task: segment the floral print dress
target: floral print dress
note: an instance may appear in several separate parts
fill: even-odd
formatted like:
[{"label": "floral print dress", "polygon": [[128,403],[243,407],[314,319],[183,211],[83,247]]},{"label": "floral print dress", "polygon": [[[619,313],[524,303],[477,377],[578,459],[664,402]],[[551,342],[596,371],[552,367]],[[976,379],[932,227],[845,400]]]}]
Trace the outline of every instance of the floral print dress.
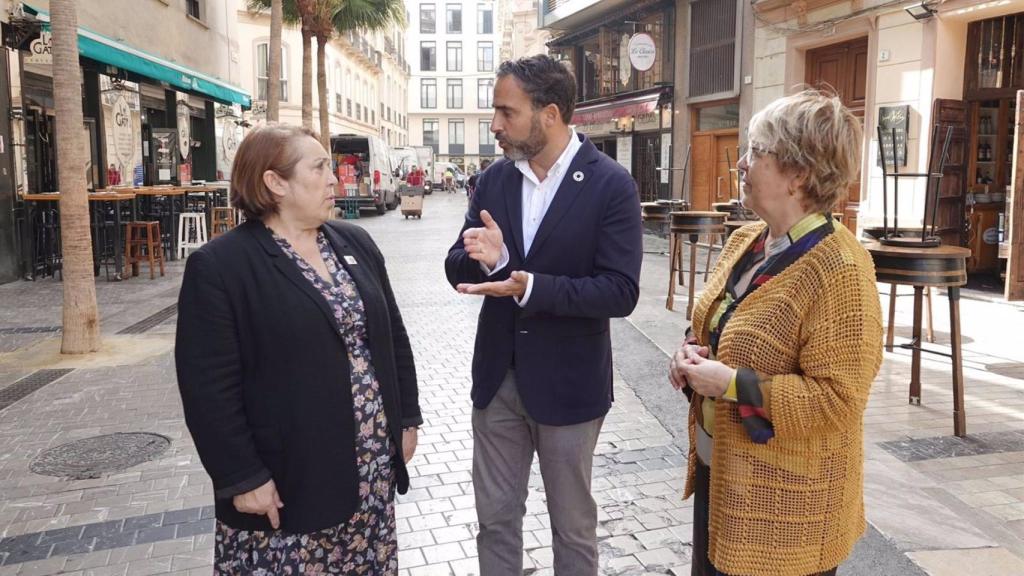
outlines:
[{"label": "floral print dress", "polygon": [[275,241],[328,302],[341,329],[351,368],[351,389],[357,435],[355,450],[360,481],[359,491],[360,505],[352,517],[343,524],[307,534],[237,530],[218,522],[216,531],[214,574],[226,576],[267,576],[311,574],[394,576],[398,570],[394,498],[395,471],[392,464],[395,448],[390,439],[380,388],[373,369],[367,338],[364,307],[354,281],[341,264],[323,233],[319,231],[317,239],[320,254],[333,280],[331,285],[282,238],[274,234]]}]

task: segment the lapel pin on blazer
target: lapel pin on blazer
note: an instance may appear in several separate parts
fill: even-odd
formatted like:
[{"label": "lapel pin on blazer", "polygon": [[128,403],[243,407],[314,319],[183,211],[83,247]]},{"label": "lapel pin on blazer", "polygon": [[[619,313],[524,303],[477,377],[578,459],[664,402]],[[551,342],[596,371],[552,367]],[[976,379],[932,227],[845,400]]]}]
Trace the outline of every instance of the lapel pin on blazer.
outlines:
[{"label": "lapel pin on blazer", "polygon": [[349,255],[345,255],[344,258],[345,262],[350,265],[356,265],[357,263],[356,259],[353,256]]},{"label": "lapel pin on blazer", "polygon": [[573,179],[577,182],[582,182],[584,179],[584,174],[580,171],[575,171],[573,175]]}]

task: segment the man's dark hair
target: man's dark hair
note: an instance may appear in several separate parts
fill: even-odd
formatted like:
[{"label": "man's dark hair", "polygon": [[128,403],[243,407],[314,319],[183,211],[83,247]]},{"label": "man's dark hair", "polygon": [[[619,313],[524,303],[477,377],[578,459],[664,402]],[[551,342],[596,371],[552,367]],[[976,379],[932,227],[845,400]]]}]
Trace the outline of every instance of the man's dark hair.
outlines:
[{"label": "man's dark hair", "polygon": [[575,78],[565,65],[546,55],[535,55],[517,60],[503,62],[496,73],[498,78],[509,76],[514,77],[530,98],[534,109],[538,110],[552,104],[556,105],[565,123],[570,124],[575,109],[577,88]]}]

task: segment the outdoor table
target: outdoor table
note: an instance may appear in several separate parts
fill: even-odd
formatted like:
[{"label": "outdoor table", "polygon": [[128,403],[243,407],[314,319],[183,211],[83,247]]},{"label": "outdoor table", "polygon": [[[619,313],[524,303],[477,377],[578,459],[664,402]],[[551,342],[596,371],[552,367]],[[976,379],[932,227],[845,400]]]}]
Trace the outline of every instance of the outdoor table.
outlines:
[{"label": "outdoor table", "polygon": [[[922,351],[951,358],[953,397],[954,434],[959,437],[966,436],[966,418],[964,404],[964,387],[962,365],[959,300],[961,287],[967,283],[966,260],[971,254],[969,249],[954,246],[922,247],[909,247],[887,246],[874,241],[864,245],[873,258],[878,282],[900,285],[912,286],[914,290],[914,300],[912,338],[910,342],[899,347],[912,350],[912,364],[909,400],[911,404],[920,405],[921,395],[921,385],[920,376]],[[950,354],[923,348],[921,344],[923,292],[926,287],[946,287],[949,302],[951,350]],[[889,322],[893,322],[895,311],[895,298],[890,301]]]},{"label": "outdoor table", "polygon": [[204,185],[197,185],[195,186],[179,186],[175,188],[185,194],[203,194],[206,207],[207,230],[212,230],[212,208],[220,203],[223,197],[223,205],[228,206],[227,195],[227,188],[222,186]]},{"label": "outdoor table", "polygon": [[[113,253],[116,270],[116,279],[121,279],[121,271],[123,267],[123,259],[121,231],[121,202],[133,202],[133,211],[136,194],[124,191],[102,191],[88,193],[88,199],[90,203],[112,203],[115,224],[114,231],[114,248]],[[61,196],[60,192],[26,194],[22,197],[28,207],[26,218],[30,241],[32,245],[23,257],[26,269],[30,275],[34,274],[36,267],[33,261],[35,253],[40,247],[35,246],[35,216],[38,202],[59,202]],[[97,230],[97,234],[93,241],[94,264],[97,268],[102,252],[99,240],[99,228],[102,224],[101,208],[97,205],[96,209],[91,210],[91,217]]]}]

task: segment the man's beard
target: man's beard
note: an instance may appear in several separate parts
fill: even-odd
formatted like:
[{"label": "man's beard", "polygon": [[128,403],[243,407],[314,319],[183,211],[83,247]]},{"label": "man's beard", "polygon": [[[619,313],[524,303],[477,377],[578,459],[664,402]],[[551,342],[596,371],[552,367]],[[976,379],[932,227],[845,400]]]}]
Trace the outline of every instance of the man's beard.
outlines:
[{"label": "man's beard", "polygon": [[502,147],[505,157],[514,162],[531,159],[538,154],[547,146],[547,137],[541,129],[540,120],[535,114],[531,122],[530,132],[526,140],[518,141],[512,140],[503,135],[499,135],[498,140],[505,145]]}]

